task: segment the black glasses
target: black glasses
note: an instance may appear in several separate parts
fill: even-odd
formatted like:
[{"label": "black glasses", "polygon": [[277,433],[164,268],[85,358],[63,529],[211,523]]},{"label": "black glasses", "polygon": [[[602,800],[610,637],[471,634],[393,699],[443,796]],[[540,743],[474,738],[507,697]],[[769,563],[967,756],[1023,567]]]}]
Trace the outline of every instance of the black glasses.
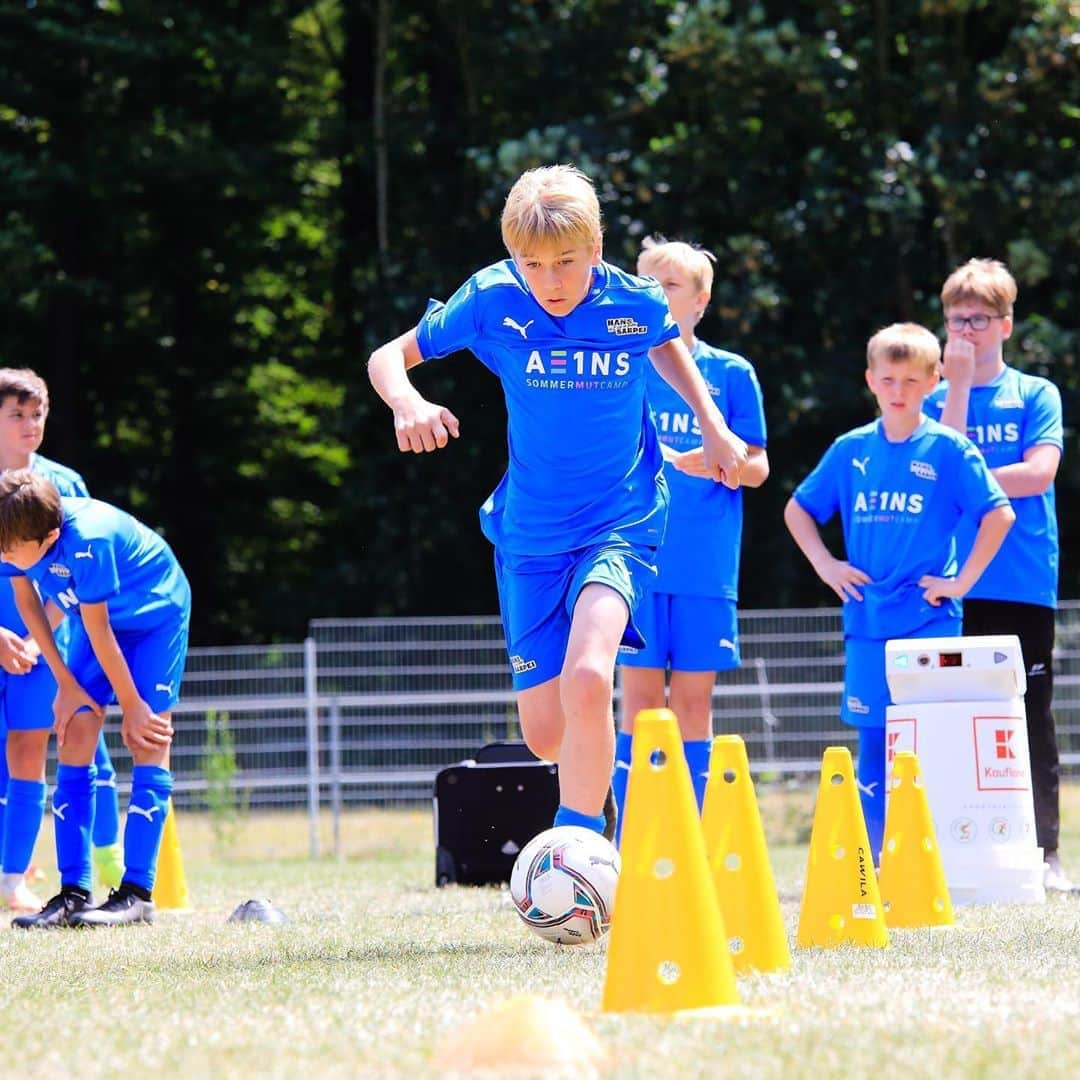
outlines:
[{"label": "black glasses", "polygon": [[945,325],[951,331],[961,332],[969,325],[973,331],[979,332],[987,329],[992,319],[1002,319],[1008,316],[1000,315],[990,315],[979,313],[968,317],[952,316],[946,318]]}]

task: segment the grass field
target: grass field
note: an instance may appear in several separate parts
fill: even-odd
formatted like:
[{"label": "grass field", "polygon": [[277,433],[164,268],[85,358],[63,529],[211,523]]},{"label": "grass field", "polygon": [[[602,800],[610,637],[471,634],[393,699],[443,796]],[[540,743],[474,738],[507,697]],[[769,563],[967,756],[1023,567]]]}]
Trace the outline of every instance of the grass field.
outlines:
[{"label": "grass field", "polygon": [[[205,816],[180,813],[179,827],[194,913],[161,915],[155,928],[30,934],[0,929],[0,966],[6,1003],[0,1038],[7,1073],[156,1076],[434,1076],[433,1048],[485,1008],[523,991],[561,999],[580,1009],[610,1058],[604,1077],[1063,1077],[1080,1075],[1080,897],[1059,897],[1043,906],[960,908],[955,932],[895,931],[888,950],[796,951],[790,973],[739,979],[740,996],[760,1013],[740,1019],[684,1019],[599,1013],[605,968],[605,946],[555,949],[526,932],[501,889],[434,888],[431,818],[428,812],[371,812],[348,815],[343,824],[343,860],[308,861],[306,820],[298,814],[252,815],[239,822],[227,852],[221,849]],[[814,791],[803,788],[762,790],[760,800],[789,933],[795,935]],[[292,917],[288,926],[225,923],[240,901],[268,896]],[[1074,871],[1080,870],[1080,786],[1065,789],[1063,854]],[[52,862],[44,836],[40,861]]]}]

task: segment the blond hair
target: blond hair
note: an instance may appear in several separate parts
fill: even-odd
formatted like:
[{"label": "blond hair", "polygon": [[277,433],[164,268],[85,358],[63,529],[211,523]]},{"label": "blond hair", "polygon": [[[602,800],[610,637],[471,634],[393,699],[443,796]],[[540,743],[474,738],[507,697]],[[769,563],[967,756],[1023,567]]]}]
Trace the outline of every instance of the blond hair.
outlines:
[{"label": "blond hair", "polygon": [[941,355],[941,346],[936,336],[925,327],[912,323],[897,323],[881,329],[871,337],[867,345],[867,367],[872,370],[877,360],[892,363],[912,361],[923,366],[928,375],[937,370]]},{"label": "blond hair", "polygon": [[1017,283],[1005,265],[998,260],[979,258],[970,260],[958,268],[948,277],[941,291],[942,306],[947,310],[958,303],[981,303],[993,309],[1000,316],[1011,316],[1017,295]]},{"label": "blond hair", "polygon": [[639,275],[659,278],[659,272],[666,267],[674,267],[688,274],[696,289],[711,294],[716,258],[712,252],[697,245],[681,241],[668,241],[663,236],[645,237],[637,261],[637,270]]},{"label": "blond hair", "polygon": [[567,164],[536,168],[525,172],[515,183],[508,194],[501,217],[502,240],[512,256],[539,246],[555,242],[571,241],[575,244],[591,245],[601,240],[602,228],[599,203],[591,180],[576,167]]}]

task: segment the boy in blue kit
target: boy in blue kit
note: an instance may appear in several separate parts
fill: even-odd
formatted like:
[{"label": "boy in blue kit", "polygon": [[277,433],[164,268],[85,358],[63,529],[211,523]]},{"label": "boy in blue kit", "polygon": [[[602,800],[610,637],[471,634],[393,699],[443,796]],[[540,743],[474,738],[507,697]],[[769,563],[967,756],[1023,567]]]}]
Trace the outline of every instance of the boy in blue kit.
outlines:
[{"label": "boy in blue kit", "polygon": [[[45,768],[48,741],[53,723],[52,706],[56,685],[18,613],[9,580],[0,580],[0,703],[0,904],[15,912],[39,911],[42,902],[27,887],[25,878],[42,821],[46,797]],[[48,413],[48,391],[45,382],[31,370],[4,368],[0,370],[0,472],[28,468],[51,480],[64,495],[88,495],[85,484],[80,474],[38,454]],[[95,792],[94,860],[101,877],[118,886],[122,870],[117,839],[119,826],[115,774],[103,738],[97,748],[98,783]],[[61,648],[66,648],[67,633],[62,624],[56,631]],[[58,622],[63,616],[53,606],[52,610]]]},{"label": "boy in blue kit", "polygon": [[[57,682],[53,708],[59,760],[53,804],[61,890],[39,913],[14,918],[12,927],[50,929],[65,925],[98,926],[154,921],[152,893],[157,855],[172,788],[169,753],[172,735],[171,710],[177,700],[186,654],[190,613],[190,586],[165,540],[123,511],[94,499],[62,497],[52,483],[28,469],[0,475],[0,569],[11,578],[18,607]],[[123,711],[121,734],[133,757],[132,788],[124,834],[124,876],[105,904],[90,906],[91,866],[90,841],[93,824],[94,756],[105,706],[116,700]],[[55,645],[42,599],[64,610],[74,625],[67,663]]]},{"label": "boy in blue kit", "polygon": [[[1068,892],[1077,889],[1062,870],[1058,854],[1060,823],[1058,753],[1052,709],[1053,679],[1052,667],[1057,599],[1059,549],[1054,484],[1063,449],[1063,418],[1060,392],[1050,381],[1006,366],[1002,347],[1012,333],[1017,284],[1002,262],[974,258],[950,275],[941,292],[948,338],[944,352],[945,383],[929,397],[928,412],[969,437],[978,445],[1016,513],[1016,523],[989,567],[965,598],[963,608],[964,634],[1017,634],[1027,670],[1026,708],[1037,838],[1045,858],[1044,884],[1049,891]],[[957,536],[961,553],[971,548],[972,530],[962,526]]]},{"label": "boy in blue kit", "polygon": [[[698,428],[686,403],[653,370],[647,371],[647,393],[658,427],[670,496],[668,528],[657,558],[658,577],[635,617],[647,644],[643,649],[620,649],[622,708],[612,786],[621,821],[631,757],[633,722],[639,711],[669,705],[678,718],[699,809],[703,803],[712,741],[712,694],[717,672],[740,665],[736,607],[743,511],[741,491],[724,486],[704,474]],[[683,340],[731,430],[748,444],[748,462],[739,473],[740,487],[758,487],[767,479],[766,428],[761,391],[752,365],[742,357],[699,341],[694,334],[711,296],[714,258],[711,253],[682,242],[655,241],[647,238],[637,262],[638,273],[660,281]],[[671,665],[669,700],[665,702],[665,674]]]},{"label": "boy in blue kit", "polygon": [[[879,858],[884,822],[885,710],[890,701],[885,676],[884,646],[889,638],[956,636],[961,633],[961,598],[971,589],[997,551],[1015,516],[1004,493],[971,440],[922,414],[923,403],[938,381],[939,345],[932,332],[913,324],[896,324],[880,331],[868,341],[866,381],[880,408],[880,418],[837,438],[812,473],[799,485],[785,509],[785,523],[817,574],[842,599],[845,637],[845,684],[841,718],[859,730],[857,779],[873,857]],[[823,543],[817,527],[840,513],[847,561],[834,558]],[[972,524],[973,543],[962,565],[957,562],[955,533],[965,520]]]},{"label": "boy in blue kit", "polygon": [[612,681],[619,642],[642,644],[633,616],[652,576],[655,549],[663,537],[667,500],[658,438],[645,397],[645,374],[650,360],[691,406],[701,427],[705,469],[734,487],[747,458],[745,444],[730,432],[682,342],[659,285],[625,273],[603,261],[599,204],[590,180],[571,166],[554,166],[523,173],[509,193],[502,215],[502,236],[511,257],[477,272],[444,304],[432,301],[418,326],[376,350],[367,366],[374,389],[393,411],[399,450],[418,453],[442,448],[459,433],[458,420],[448,409],[425,400],[411,384],[406,371],[427,360],[468,348],[501,379],[508,412],[509,468],[481,511],[482,530],[493,544],[500,603],[523,736],[537,756],[559,762],[560,800],[555,825],[578,825],[611,835],[615,824],[609,789],[613,759]]}]

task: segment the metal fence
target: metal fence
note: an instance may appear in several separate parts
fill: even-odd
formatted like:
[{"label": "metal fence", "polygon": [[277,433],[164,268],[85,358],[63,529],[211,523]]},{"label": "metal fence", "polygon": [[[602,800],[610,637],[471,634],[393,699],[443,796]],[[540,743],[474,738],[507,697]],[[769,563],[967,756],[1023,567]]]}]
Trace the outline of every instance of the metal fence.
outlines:
[{"label": "metal fence", "polygon": [[[215,799],[235,799],[250,807],[307,807],[310,813],[350,805],[414,805],[430,800],[434,774],[444,766],[471,756],[484,742],[520,736],[499,619],[495,617],[314,620],[304,643],[257,647],[191,649],[177,713],[173,761],[178,805],[204,807]],[[715,730],[743,736],[755,771],[780,775],[815,772],[825,744],[854,744],[853,732],[837,720],[844,666],[840,616],[837,609],[741,611],[742,668],[719,676],[714,696]],[[1060,607],[1056,655],[1055,712],[1066,771],[1080,772],[1080,600]],[[118,724],[109,724],[109,743],[119,746]],[[121,781],[127,755],[120,751]]]}]

